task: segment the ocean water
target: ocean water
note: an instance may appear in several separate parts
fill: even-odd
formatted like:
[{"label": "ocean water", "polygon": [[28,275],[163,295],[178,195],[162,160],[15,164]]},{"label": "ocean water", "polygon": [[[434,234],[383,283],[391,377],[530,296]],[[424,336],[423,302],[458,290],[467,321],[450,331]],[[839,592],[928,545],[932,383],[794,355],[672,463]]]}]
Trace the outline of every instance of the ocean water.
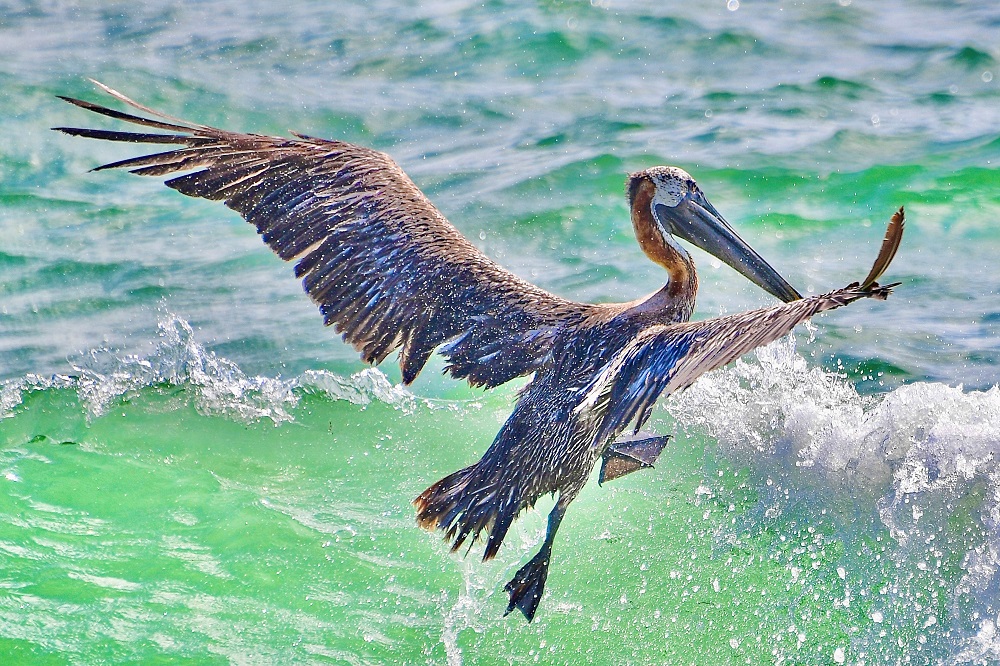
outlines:
[{"label": "ocean water", "polygon": [[[994,3],[913,1],[467,2],[225,2],[0,2],[0,663],[695,664],[1000,664],[1000,226],[1000,7]],[[57,93],[102,101],[89,76],[169,114],[239,130],[278,134],[291,130],[361,143],[390,152],[457,227],[494,259],[549,290],[581,301],[629,300],[659,288],[665,276],[638,251],[622,193],[626,173],[658,163],[686,168],[743,236],[800,290],[819,294],[865,275],[891,212],[905,204],[908,230],[887,278],[902,283],[889,301],[855,303],[661,402],[649,425],[674,436],[655,469],[583,491],[561,528],[546,594],[534,623],[503,614],[506,582],[541,540],[548,504],[522,516],[495,562],[452,556],[439,538],[416,528],[410,501],[430,483],[481,456],[512,407],[516,384],[483,393],[444,378],[435,359],[411,387],[401,387],[393,359],[372,370],[324,326],[293,277],[237,215],[217,204],[185,198],[150,179],[87,170],[137,151],[51,133],[52,125],[112,125],[57,100]],[[698,318],[770,304],[773,299],[700,252]]]}]

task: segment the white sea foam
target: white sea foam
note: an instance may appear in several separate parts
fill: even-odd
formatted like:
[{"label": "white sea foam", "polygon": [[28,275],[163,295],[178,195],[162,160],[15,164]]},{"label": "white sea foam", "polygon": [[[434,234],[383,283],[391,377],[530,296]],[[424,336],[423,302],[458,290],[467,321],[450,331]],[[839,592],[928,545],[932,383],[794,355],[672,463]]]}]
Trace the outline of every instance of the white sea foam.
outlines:
[{"label": "white sea foam", "polygon": [[89,416],[93,418],[103,415],[117,402],[146,388],[161,386],[178,386],[190,390],[194,407],[202,414],[218,415],[244,422],[267,420],[280,423],[293,420],[292,411],[304,393],[321,393],[333,400],[345,400],[357,405],[366,405],[378,401],[409,412],[416,405],[413,395],[405,389],[392,383],[385,374],[372,367],[346,377],[326,371],[308,371],[297,377],[288,379],[246,375],[235,363],[208,350],[198,342],[190,325],[179,317],[168,315],[158,323],[158,335],[149,353],[124,355],[107,348],[91,350],[73,364],[73,374],[48,377],[30,375],[0,384],[0,418],[12,415],[26,393],[49,389],[70,389],[76,391]]},{"label": "white sea foam", "polygon": [[[737,464],[749,466],[768,478],[783,476],[781,485],[794,487],[798,495],[814,495],[819,505],[833,493],[847,493],[852,501],[866,501],[891,538],[886,553],[900,568],[924,575],[949,596],[951,657],[959,663],[982,663],[1000,654],[1000,639],[996,631],[996,608],[1000,593],[1000,388],[972,392],[936,383],[914,383],[880,396],[861,396],[845,377],[818,369],[796,353],[794,338],[787,338],[757,352],[755,361],[741,361],[702,378],[689,391],[666,400],[664,407],[682,429],[700,431],[719,440],[720,450]],[[910,621],[929,627],[938,622],[924,599],[897,599]],[[962,560],[959,574],[946,574],[941,561],[957,554]]]}]

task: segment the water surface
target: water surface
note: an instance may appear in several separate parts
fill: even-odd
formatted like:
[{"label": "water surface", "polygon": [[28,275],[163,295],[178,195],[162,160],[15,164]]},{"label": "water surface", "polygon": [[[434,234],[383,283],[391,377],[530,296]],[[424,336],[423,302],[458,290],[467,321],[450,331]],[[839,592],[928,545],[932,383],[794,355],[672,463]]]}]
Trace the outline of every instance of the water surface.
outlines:
[{"label": "water surface", "polygon": [[[1000,392],[998,276],[1000,10],[987,3],[889,2],[602,2],[141,3],[12,2],[0,7],[0,552],[0,653],[16,664],[185,661],[196,663],[993,663],[1000,660]],[[326,328],[290,274],[231,210],[178,195],[151,179],[87,170],[135,151],[58,135],[47,128],[96,122],[54,95],[101,98],[85,77],[96,78],[149,105],[194,121],[261,133],[296,131],[361,143],[390,152],[457,227],[493,258],[548,290],[583,301],[628,300],[659,288],[665,276],[638,251],[622,195],[625,173],[659,163],[688,169],[739,232],[801,290],[818,293],[864,276],[892,210],[906,205],[908,233],[888,277],[903,283],[887,303],[858,303],[662,403],[651,425],[676,436],[655,470],[583,491],[561,531],[546,597],[534,624],[503,616],[504,584],[541,539],[547,505],[523,517],[495,563],[448,556],[444,542],[415,528],[410,500],[431,482],[480,456],[509,412],[517,386],[479,393],[441,377],[437,359],[405,390],[392,360],[370,371]],[[696,254],[701,280],[697,318],[770,304],[771,298],[707,255]]]}]

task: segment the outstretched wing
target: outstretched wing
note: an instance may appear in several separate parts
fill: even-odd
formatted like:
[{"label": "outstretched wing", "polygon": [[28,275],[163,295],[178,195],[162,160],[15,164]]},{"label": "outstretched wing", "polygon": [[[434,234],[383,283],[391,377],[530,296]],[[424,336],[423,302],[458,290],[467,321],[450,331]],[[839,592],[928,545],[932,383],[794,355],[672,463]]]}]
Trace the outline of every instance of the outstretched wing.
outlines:
[{"label": "outstretched wing", "polygon": [[647,328],[617,354],[588,387],[586,397],[576,411],[590,410],[599,419],[600,425],[596,442],[603,442],[618,434],[634,419],[636,432],[644,424],[658,398],[687,388],[703,374],[726,365],[748,352],[783,337],[798,324],[821,312],[841,307],[862,298],[885,299],[896,284],[881,286],[875,282],[888,266],[901,241],[904,223],[902,207],[893,217],[874,267],[863,284],[856,283],[829,293],[771,307],[703,321],[669,325],[658,325]]},{"label": "outstretched wing", "polygon": [[377,364],[397,348],[404,382],[412,382],[436,347],[448,342],[442,351],[449,359],[448,372],[477,386],[495,386],[536,369],[545,360],[559,325],[580,319],[594,307],[559,298],[510,273],[485,256],[450,224],[390,157],[383,153],[344,142],[305,137],[287,138],[237,133],[181,121],[148,108],[99,83],[104,92],[154,118],[136,116],[77,99],[62,99],[95,113],[168,133],[131,132],[65,127],[54,128],[71,135],[121,142],[173,145],[177,148],[99,166],[95,170],[122,168],[151,177],[190,171],[165,181],[168,186],[190,196],[222,201],[254,225],[264,241],[282,259],[295,262],[295,273],[325,318],[370,363]]}]

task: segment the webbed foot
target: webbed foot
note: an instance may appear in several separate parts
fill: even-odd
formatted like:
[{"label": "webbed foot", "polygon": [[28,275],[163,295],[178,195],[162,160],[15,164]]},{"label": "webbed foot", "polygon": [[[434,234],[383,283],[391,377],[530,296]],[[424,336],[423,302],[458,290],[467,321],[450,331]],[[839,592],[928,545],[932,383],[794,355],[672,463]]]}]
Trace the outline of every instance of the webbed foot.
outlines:
[{"label": "webbed foot", "polygon": [[651,468],[665,447],[671,435],[657,436],[647,432],[640,432],[635,435],[623,438],[612,443],[607,449],[603,455],[602,465],[599,480],[599,484],[616,479],[644,468]]},{"label": "webbed foot", "polygon": [[515,608],[519,608],[529,622],[532,621],[543,593],[546,581],[554,538],[566,510],[573,497],[561,497],[549,514],[545,539],[539,551],[528,563],[521,567],[512,579],[506,584],[505,589],[510,594],[510,600],[504,615],[508,615]]},{"label": "webbed foot", "polygon": [[532,621],[540,601],[546,581],[549,563],[549,556],[544,548],[538,554],[518,571],[512,579],[506,584],[505,589],[510,594],[510,600],[504,615],[510,614],[514,608],[518,608],[529,622]]}]

